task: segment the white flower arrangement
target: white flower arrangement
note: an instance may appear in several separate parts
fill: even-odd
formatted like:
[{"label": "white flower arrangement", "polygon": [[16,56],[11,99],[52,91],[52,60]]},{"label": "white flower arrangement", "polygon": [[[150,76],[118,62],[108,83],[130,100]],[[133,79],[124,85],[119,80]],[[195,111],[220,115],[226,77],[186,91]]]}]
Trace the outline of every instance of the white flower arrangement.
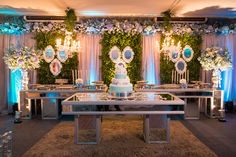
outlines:
[{"label": "white flower arrangement", "polygon": [[187,86],[187,82],[186,79],[180,79],[179,83],[180,81],[180,87],[183,88],[187,88],[188,84]]},{"label": "white flower arrangement", "polygon": [[18,49],[11,47],[8,53],[5,54],[3,58],[5,63],[7,64],[9,68],[14,70],[15,69],[24,69],[26,70],[31,69],[35,69],[40,67],[39,62],[40,64],[41,55],[39,52],[34,50],[33,48],[23,47],[19,49]]},{"label": "white flower arrangement", "polygon": [[[74,29],[75,32],[89,34],[101,34],[105,32],[105,31],[111,33],[118,32],[122,32],[132,34],[142,33],[145,35],[152,35],[157,32],[164,32],[164,27],[158,23],[153,21],[153,19],[148,19],[126,20],[102,19],[81,19],[76,25]],[[63,33],[66,31],[65,24],[56,22],[25,22],[19,19],[17,23],[16,20],[10,20],[10,19],[4,23],[0,23],[0,34],[19,34],[29,32],[46,32],[55,31]],[[194,23],[174,23],[172,26],[173,33],[179,35],[186,33],[191,33],[206,34],[210,33],[223,34],[228,35],[226,34],[236,33],[236,24],[232,24],[221,27],[214,25],[202,24]]]},{"label": "white flower arrangement", "polygon": [[186,84],[187,83],[186,79],[180,79],[179,83],[180,81],[180,84]]},{"label": "white flower arrangement", "polygon": [[226,70],[228,68],[232,67],[232,60],[230,55],[227,49],[225,49],[218,47],[213,47],[209,48],[206,48],[205,52],[201,54],[201,55],[198,59],[204,70],[214,70],[218,69],[222,71]]},{"label": "white flower arrangement", "polygon": [[79,78],[77,79],[76,80],[76,84],[78,85],[82,85],[83,83],[83,79]]}]

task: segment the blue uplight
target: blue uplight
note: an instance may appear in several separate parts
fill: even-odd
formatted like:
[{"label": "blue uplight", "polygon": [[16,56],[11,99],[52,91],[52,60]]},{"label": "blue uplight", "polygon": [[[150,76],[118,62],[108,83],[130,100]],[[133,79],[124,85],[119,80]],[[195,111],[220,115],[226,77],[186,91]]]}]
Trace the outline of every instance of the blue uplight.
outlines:
[{"label": "blue uplight", "polygon": [[50,98],[51,98],[50,101],[52,103],[56,103],[56,99],[52,97],[58,97],[59,94],[58,93],[50,92],[52,93],[47,93],[47,95],[46,96]]},{"label": "blue uplight", "polygon": [[9,95],[8,93],[8,100],[9,104],[13,105],[14,103],[18,103],[19,95],[19,91],[20,91],[22,87],[21,86],[21,70],[13,70],[15,71],[11,71],[10,74],[10,87],[8,91]]},{"label": "blue uplight", "polygon": [[15,10],[8,8],[1,8],[0,10],[0,14],[7,15],[22,15],[22,14]]},{"label": "blue uplight", "polygon": [[89,80],[88,80],[90,84],[94,81],[98,80],[97,79],[96,75],[97,77],[99,74],[98,75],[98,71],[96,71],[95,62],[94,64],[94,60],[95,59],[91,58],[91,65],[90,69]]},{"label": "blue uplight", "polygon": [[150,58],[149,61],[149,68],[146,73],[147,73],[146,80],[147,80],[149,84],[156,84],[156,83],[155,79],[156,81],[155,76],[155,70],[154,63],[152,58]]},{"label": "blue uplight", "polygon": [[222,78],[221,83],[221,90],[225,91],[224,92],[224,101],[232,101],[232,95],[231,90],[232,92],[231,88],[232,90],[232,82],[231,84],[232,80],[232,69],[228,69],[230,70],[223,71],[221,75]]}]

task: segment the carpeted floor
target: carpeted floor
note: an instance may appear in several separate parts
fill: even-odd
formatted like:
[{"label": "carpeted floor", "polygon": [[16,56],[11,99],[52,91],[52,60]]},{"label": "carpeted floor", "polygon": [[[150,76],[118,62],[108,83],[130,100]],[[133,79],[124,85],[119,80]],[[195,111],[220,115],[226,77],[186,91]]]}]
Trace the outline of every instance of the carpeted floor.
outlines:
[{"label": "carpeted floor", "polygon": [[142,120],[139,118],[126,118],[128,117],[120,118],[121,117],[113,119],[109,118],[103,119],[102,128],[102,139],[100,144],[96,145],[75,145],[73,140],[74,140],[74,122],[62,122],[57,125],[37,143],[22,156],[25,157],[93,157],[159,157],[157,156],[165,157],[207,157],[216,157],[216,154],[212,151],[205,145],[198,140],[195,136],[178,121],[171,121],[171,140],[169,144],[147,144],[143,141],[142,136]]}]

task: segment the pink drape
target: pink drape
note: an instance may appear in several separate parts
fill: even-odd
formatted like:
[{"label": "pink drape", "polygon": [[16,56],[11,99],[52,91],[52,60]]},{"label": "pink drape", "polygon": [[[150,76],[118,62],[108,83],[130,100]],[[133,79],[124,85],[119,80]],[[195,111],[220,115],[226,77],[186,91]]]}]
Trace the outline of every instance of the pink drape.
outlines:
[{"label": "pink drape", "polygon": [[[1,75],[0,82],[0,87],[1,91],[0,98],[0,111],[7,109],[7,105],[10,105],[8,100],[9,98],[10,92],[12,92],[11,87],[9,84],[11,78],[10,77],[10,71],[6,65],[5,64],[3,58],[4,54],[7,53],[7,52],[9,48],[11,44],[12,45],[16,47],[26,46],[30,47],[35,46],[35,40],[33,39],[33,35],[31,32],[30,34],[18,35],[0,35],[0,71]],[[35,82],[36,74],[35,72],[31,72],[30,75],[30,81]]]},{"label": "pink drape", "polygon": [[160,45],[159,47],[160,39],[160,34],[155,34],[157,35],[149,36],[143,36],[142,49],[142,73],[143,79],[148,81],[149,84],[159,84],[160,82]]},{"label": "pink drape", "polygon": [[79,60],[78,67],[79,73],[79,77],[81,77],[84,81],[86,83],[92,83],[93,81],[100,80],[101,78],[101,67],[100,69],[101,62],[99,57],[101,53],[101,44],[100,46],[101,35],[95,35],[89,34],[87,35],[81,35],[80,34],[79,39],[81,43],[81,49],[78,56]]},{"label": "pink drape", "polygon": [[[210,34],[206,34],[208,35],[203,35],[203,41],[202,48],[203,50],[207,48],[207,47],[218,46],[223,48],[227,48],[228,50],[231,54],[233,61],[233,68],[226,71],[222,73],[222,87],[224,91],[224,96],[226,101],[235,100],[236,98],[236,81],[235,83],[236,77],[236,34],[220,35]],[[206,71],[202,71],[201,74],[202,81],[209,82],[211,82],[211,73]]]}]

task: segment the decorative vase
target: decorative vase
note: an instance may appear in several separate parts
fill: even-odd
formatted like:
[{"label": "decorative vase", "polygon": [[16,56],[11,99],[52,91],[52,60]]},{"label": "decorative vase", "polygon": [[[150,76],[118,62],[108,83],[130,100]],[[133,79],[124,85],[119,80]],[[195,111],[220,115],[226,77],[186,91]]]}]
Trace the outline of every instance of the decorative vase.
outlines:
[{"label": "decorative vase", "polygon": [[20,70],[22,71],[22,80],[21,85],[22,83],[22,89],[24,90],[28,90],[28,84],[29,80],[28,75],[28,71],[29,70],[25,69]]},{"label": "decorative vase", "polygon": [[220,88],[221,86],[221,73],[220,69],[213,69],[212,76],[212,80],[213,86],[211,87],[216,88]]}]

